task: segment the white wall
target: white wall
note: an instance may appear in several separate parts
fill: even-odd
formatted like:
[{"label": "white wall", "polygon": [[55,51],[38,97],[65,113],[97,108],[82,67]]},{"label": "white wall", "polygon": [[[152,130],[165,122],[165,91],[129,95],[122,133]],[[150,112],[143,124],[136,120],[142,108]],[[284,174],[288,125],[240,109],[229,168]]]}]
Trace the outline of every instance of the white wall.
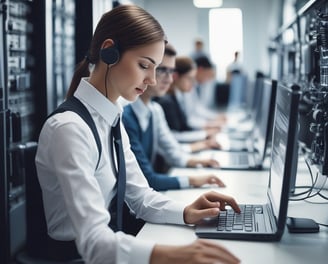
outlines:
[{"label": "white wall", "polygon": [[[267,51],[270,37],[276,34],[278,27],[278,9],[280,1],[264,0],[223,0],[223,4],[222,8],[241,8],[243,15],[244,37],[244,43],[243,62],[249,73],[250,79],[255,78],[255,73],[258,69],[268,74],[269,68],[269,59]],[[208,42],[208,9],[199,9],[194,7],[191,0],[133,0],[134,3],[141,6],[157,18],[163,27],[168,37],[168,39],[176,48],[180,55],[189,55],[193,48],[193,42],[196,37],[200,37],[204,39],[206,43],[205,48],[209,53]]]}]

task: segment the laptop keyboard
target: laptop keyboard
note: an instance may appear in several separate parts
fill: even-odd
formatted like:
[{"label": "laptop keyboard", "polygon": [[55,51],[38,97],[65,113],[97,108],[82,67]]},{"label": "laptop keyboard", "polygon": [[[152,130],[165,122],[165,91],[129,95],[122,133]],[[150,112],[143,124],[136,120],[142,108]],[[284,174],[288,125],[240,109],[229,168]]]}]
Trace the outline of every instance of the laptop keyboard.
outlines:
[{"label": "laptop keyboard", "polygon": [[217,230],[220,231],[238,231],[242,230],[244,231],[251,232],[254,230],[253,215],[253,211],[256,213],[262,213],[262,209],[263,210],[261,206],[245,205],[240,205],[241,213],[235,213],[233,209],[228,209],[224,211],[221,211],[218,217],[218,223]]},{"label": "laptop keyboard", "polygon": [[248,164],[248,155],[240,154],[242,155],[236,155],[234,158],[234,164]]}]

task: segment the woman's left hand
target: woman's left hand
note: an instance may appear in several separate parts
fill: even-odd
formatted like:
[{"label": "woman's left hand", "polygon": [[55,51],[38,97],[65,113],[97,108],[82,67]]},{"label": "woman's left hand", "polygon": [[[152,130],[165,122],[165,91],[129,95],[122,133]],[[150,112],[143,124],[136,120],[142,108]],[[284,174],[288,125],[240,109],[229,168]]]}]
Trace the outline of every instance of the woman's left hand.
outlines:
[{"label": "woman's left hand", "polygon": [[217,160],[209,158],[192,158],[188,160],[187,166],[190,167],[208,167],[219,168],[220,166],[219,162]]}]

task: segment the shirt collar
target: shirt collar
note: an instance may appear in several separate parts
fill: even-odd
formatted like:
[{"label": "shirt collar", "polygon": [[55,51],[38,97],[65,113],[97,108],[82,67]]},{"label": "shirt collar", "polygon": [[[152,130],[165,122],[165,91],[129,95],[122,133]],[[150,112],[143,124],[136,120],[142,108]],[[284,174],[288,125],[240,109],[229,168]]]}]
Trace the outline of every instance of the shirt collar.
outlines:
[{"label": "shirt collar", "polygon": [[149,124],[149,123],[151,112],[150,108],[138,97],[136,101],[132,103],[131,104],[132,109],[136,116],[139,122],[141,128],[144,132],[146,130]]},{"label": "shirt collar", "polygon": [[175,95],[181,109],[185,112],[186,112],[186,104],[185,93],[184,93],[178,89],[175,89]]},{"label": "shirt collar", "polygon": [[77,98],[81,100],[85,104],[99,113],[102,117],[107,122],[112,126],[116,125],[118,118],[122,113],[122,107],[118,103],[114,104],[104,96],[92,85],[88,82],[88,78],[82,78],[78,87],[74,94]]},{"label": "shirt collar", "polygon": [[184,96],[183,92],[182,92],[178,89],[177,88],[173,91],[175,91],[175,95],[178,101],[179,102],[183,102],[184,100],[183,101]]}]

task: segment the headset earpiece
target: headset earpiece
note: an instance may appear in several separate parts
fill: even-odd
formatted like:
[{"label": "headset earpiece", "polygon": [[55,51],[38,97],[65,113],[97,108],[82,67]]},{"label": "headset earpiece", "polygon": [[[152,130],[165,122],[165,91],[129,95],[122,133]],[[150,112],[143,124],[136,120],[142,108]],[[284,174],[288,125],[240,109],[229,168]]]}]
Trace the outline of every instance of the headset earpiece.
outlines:
[{"label": "headset earpiece", "polygon": [[108,48],[104,48],[100,50],[100,56],[101,60],[107,64],[107,65],[111,65],[116,64],[119,60],[120,56],[119,51],[116,44],[113,46]]}]

